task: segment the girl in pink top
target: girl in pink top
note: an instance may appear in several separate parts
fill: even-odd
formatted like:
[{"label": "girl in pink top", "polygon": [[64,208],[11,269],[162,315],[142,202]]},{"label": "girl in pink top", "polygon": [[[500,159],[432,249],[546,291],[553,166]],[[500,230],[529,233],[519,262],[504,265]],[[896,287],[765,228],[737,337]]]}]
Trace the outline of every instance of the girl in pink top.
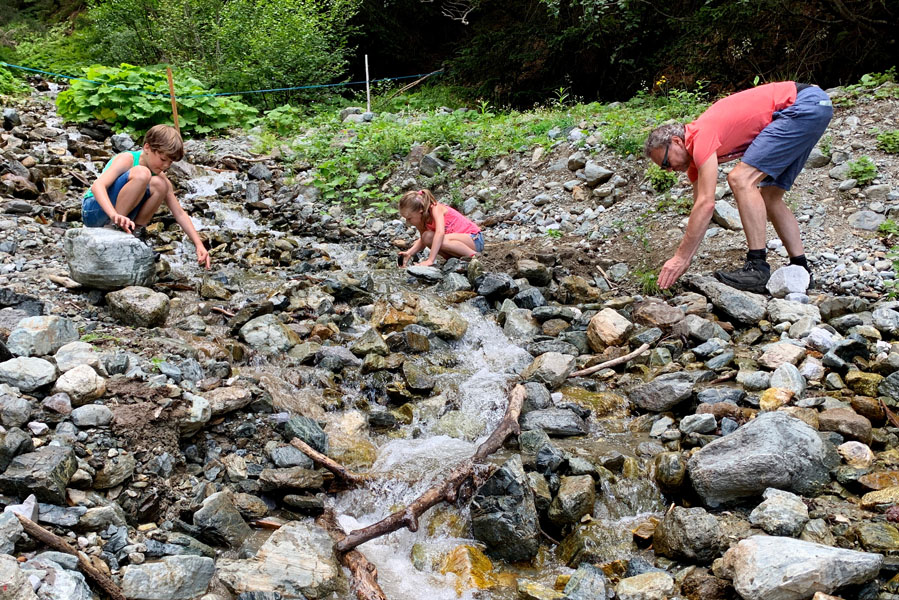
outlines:
[{"label": "girl in pink top", "polygon": [[400,215],[420,232],[420,238],[407,250],[399,253],[401,260],[401,265],[405,267],[409,259],[427,246],[431,249],[428,258],[417,264],[423,266],[433,265],[438,255],[448,259],[452,257],[471,257],[483,250],[484,242],[483,234],[477,225],[453,208],[438,202],[429,190],[406,192],[401,198],[399,204]]}]

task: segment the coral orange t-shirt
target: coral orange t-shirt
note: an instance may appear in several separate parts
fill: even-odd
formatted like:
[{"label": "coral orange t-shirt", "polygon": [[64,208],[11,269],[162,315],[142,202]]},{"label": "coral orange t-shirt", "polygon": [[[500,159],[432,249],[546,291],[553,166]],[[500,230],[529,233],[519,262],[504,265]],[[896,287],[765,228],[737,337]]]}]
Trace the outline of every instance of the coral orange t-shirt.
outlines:
[{"label": "coral orange t-shirt", "polygon": [[772,121],[773,113],[789,106],[795,102],[797,94],[795,82],[787,81],[763,85],[728,96],[716,102],[694,121],[685,126],[685,148],[692,158],[687,174],[692,183],[698,179],[698,168],[715,153],[720,162],[726,162],[740,157],[759,133]]}]

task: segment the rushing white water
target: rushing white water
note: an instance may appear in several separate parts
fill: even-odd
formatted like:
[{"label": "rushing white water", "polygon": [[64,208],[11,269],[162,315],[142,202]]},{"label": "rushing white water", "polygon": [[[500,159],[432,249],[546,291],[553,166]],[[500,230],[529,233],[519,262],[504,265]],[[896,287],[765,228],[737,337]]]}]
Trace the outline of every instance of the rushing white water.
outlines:
[{"label": "rushing white water", "polygon": [[[499,327],[471,307],[457,307],[469,323],[465,336],[452,347],[458,365],[449,372],[437,376],[437,390],[456,389],[456,406],[464,422],[478,425],[479,439],[470,441],[433,433],[440,420],[438,415],[416,421],[422,433],[420,438],[386,440],[378,449],[378,457],[369,471],[385,475],[361,489],[346,492],[333,500],[333,507],[339,516],[342,527],[348,531],[369,525],[383,519],[399,506],[407,505],[448,474],[456,465],[470,457],[501,419],[506,407],[508,381],[531,361],[530,354],[510,343]],[[389,598],[427,598],[431,600],[473,599],[475,591],[468,591],[458,596],[455,589],[455,575],[442,575],[438,569],[417,569],[412,560],[413,547],[418,544],[428,553],[442,555],[461,544],[479,545],[475,540],[438,535],[427,530],[436,508],[423,515],[418,532],[402,530],[366,543],[361,549],[378,568],[380,584]],[[327,250],[333,259],[359,265],[352,251],[341,251],[329,245]],[[468,519],[468,509],[454,509],[464,521]]]}]

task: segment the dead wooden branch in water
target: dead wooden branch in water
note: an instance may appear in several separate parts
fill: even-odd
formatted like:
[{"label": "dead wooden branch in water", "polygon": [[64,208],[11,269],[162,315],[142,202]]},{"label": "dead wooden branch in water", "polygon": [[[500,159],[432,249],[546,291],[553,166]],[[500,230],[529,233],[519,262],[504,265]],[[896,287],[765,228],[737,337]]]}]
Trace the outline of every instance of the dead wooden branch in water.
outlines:
[{"label": "dead wooden branch in water", "polygon": [[465,493],[460,494],[460,488],[478,474],[478,469],[485,458],[498,450],[509,435],[519,433],[520,429],[518,421],[525,396],[525,388],[517,384],[510,394],[507,408],[502,420],[487,440],[480,445],[474,455],[454,468],[452,472],[442,481],[427,490],[404,509],[393,513],[384,519],[367,527],[351,532],[341,541],[334,546],[339,553],[345,553],[368,541],[405,527],[414,532],[418,529],[420,516],[430,508],[441,502],[453,503]]},{"label": "dead wooden branch in water", "polygon": [[306,454],[313,462],[329,471],[342,480],[353,485],[358,485],[370,479],[369,476],[351,471],[327,456],[315,450],[310,446],[298,438],[294,438],[290,441],[292,445]]},{"label": "dead wooden branch in water", "polygon": [[[352,588],[358,600],[386,600],[386,596],[377,581],[378,575],[376,566],[372,563],[358,550],[351,550],[345,553],[337,552],[340,562],[351,572],[353,579]],[[337,522],[336,515],[329,509],[316,519],[317,524],[327,530],[330,536],[339,544],[347,535]]]},{"label": "dead wooden branch in water", "polygon": [[109,576],[92,564],[85,554],[74,549],[62,538],[37,524],[21,514],[15,513],[22,525],[26,533],[54,550],[75,556],[82,571],[91,579],[113,600],[128,600],[120,589]]},{"label": "dead wooden branch in water", "polygon": [[628,354],[593,366],[582,370],[576,371],[570,374],[568,378],[588,376],[603,369],[608,368],[622,364],[638,356],[643,352],[649,349],[649,344],[644,343],[636,350]]}]

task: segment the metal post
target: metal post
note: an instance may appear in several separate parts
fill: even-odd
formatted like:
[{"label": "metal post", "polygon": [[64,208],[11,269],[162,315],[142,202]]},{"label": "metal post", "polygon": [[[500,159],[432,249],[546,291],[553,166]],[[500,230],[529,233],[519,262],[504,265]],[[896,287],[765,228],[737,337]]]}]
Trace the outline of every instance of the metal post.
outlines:
[{"label": "metal post", "polygon": [[367,112],[371,112],[370,88],[369,73],[368,56],[366,53],[365,58],[365,64],[366,84],[367,106]]}]

